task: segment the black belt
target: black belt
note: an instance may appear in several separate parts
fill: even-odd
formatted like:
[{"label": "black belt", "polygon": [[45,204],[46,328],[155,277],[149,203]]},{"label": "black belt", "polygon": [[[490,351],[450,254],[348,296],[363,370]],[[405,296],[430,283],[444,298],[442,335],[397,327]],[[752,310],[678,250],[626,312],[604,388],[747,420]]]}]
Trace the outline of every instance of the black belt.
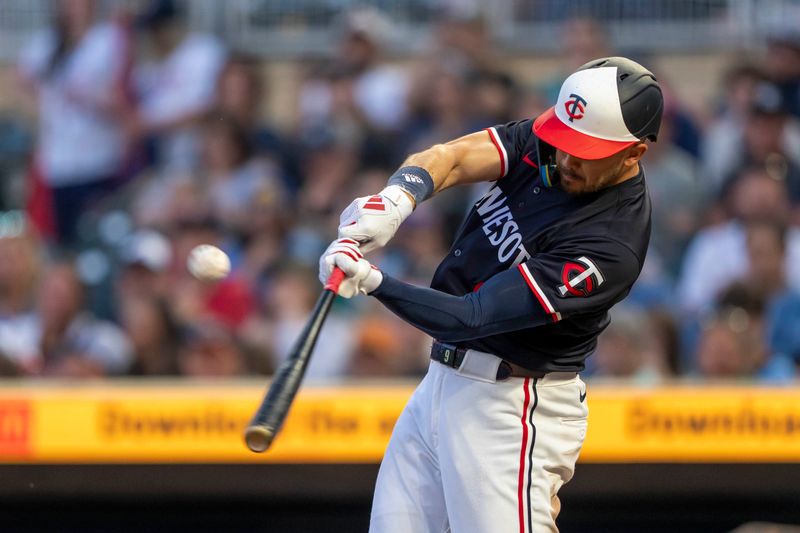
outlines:
[{"label": "black belt", "polygon": [[[444,343],[438,341],[434,341],[431,348],[430,357],[433,360],[450,367],[456,369],[460,368],[466,354],[467,349]],[[547,372],[528,370],[508,362],[509,361],[502,360],[498,368],[496,378],[499,381],[507,379],[510,377],[526,377],[541,378],[545,376]]]}]

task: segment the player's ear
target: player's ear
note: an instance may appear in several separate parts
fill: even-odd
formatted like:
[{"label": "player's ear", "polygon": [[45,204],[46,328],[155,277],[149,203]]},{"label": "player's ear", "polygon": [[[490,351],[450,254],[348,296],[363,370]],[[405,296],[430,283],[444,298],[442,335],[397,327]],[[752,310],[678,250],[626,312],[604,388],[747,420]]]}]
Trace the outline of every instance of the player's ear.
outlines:
[{"label": "player's ear", "polygon": [[631,167],[637,164],[649,147],[644,142],[640,142],[626,149],[625,157],[624,162],[624,166]]}]

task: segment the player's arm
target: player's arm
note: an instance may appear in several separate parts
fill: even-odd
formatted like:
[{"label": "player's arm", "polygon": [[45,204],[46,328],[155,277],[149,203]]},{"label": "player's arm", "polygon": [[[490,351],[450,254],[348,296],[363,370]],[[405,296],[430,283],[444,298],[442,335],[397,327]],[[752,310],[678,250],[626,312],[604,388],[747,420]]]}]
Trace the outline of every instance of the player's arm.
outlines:
[{"label": "player's arm", "polygon": [[436,339],[446,342],[459,342],[542,325],[551,322],[548,316],[538,311],[538,304],[518,272],[514,269],[496,275],[482,285],[478,291],[461,296],[456,296],[429,288],[412,285],[385,275],[379,285],[371,294],[396,315]]},{"label": "player's arm", "polygon": [[345,271],[348,290],[341,296],[349,297],[359,292],[372,295],[398,316],[437,339],[448,342],[458,342],[553,323],[574,315],[606,310],[624,297],[639,274],[642,264],[628,247],[614,240],[596,241],[584,247],[578,242],[567,248],[535,256],[525,263],[495,275],[485,282],[478,291],[461,296],[456,296],[432,289],[411,285],[388,276],[373,268],[358,252],[357,245],[345,243],[346,239],[334,243],[320,263],[320,277],[325,281],[334,264]]},{"label": "player's arm", "polygon": [[423,169],[431,176],[434,194],[452,186],[494,180],[500,176],[502,162],[500,153],[488,130],[484,130],[467,135],[443,144],[437,144],[426,150],[409,156],[404,162],[401,168],[406,167],[418,167]]},{"label": "player's arm", "polygon": [[476,292],[459,297],[429,288],[420,287],[405,283],[384,274],[370,265],[362,256],[355,242],[345,238],[334,241],[322,257],[320,264],[320,279],[324,284],[335,265],[345,271],[346,277],[339,287],[338,296],[349,298],[361,293],[373,295],[398,316],[437,339],[448,342],[456,342],[534,326],[546,323],[546,317],[537,317],[536,300],[526,288],[525,282],[516,269],[508,270],[491,278]]},{"label": "player's arm", "polygon": [[[508,151],[504,146],[497,128],[491,128],[486,130],[469,134],[446,143],[435,145],[423,151],[410,155],[403,164],[389,179],[386,188],[374,195],[355,199],[342,213],[338,232],[340,238],[349,238],[358,242],[364,253],[385,245],[391,239],[401,223],[409,216],[416,206],[434,194],[453,186],[498,179],[506,173],[508,166]],[[529,132],[529,127],[523,127],[517,129]],[[505,132],[504,126],[499,128]]]}]

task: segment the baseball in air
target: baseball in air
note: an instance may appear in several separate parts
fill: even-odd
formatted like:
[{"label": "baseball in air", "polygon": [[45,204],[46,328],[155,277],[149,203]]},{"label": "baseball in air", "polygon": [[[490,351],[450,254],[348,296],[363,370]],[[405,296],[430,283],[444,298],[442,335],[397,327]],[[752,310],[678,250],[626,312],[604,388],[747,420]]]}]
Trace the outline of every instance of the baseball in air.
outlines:
[{"label": "baseball in air", "polygon": [[188,257],[187,263],[187,267],[190,273],[196,278],[202,281],[217,281],[223,279],[229,274],[231,267],[230,260],[226,253],[219,248],[215,246],[207,244],[201,244],[192,249]]}]

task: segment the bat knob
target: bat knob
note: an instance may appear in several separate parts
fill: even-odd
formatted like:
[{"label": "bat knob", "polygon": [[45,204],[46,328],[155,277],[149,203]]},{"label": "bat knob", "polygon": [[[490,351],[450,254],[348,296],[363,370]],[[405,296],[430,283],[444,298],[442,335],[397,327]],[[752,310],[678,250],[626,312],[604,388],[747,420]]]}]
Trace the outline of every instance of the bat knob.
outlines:
[{"label": "bat knob", "polygon": [[263,452],[269,448],[275,435],[274,431],[270,428],[262,426],[249,426],[245,432],[245,441],[248,448],[255,453],[259,453]]}]

